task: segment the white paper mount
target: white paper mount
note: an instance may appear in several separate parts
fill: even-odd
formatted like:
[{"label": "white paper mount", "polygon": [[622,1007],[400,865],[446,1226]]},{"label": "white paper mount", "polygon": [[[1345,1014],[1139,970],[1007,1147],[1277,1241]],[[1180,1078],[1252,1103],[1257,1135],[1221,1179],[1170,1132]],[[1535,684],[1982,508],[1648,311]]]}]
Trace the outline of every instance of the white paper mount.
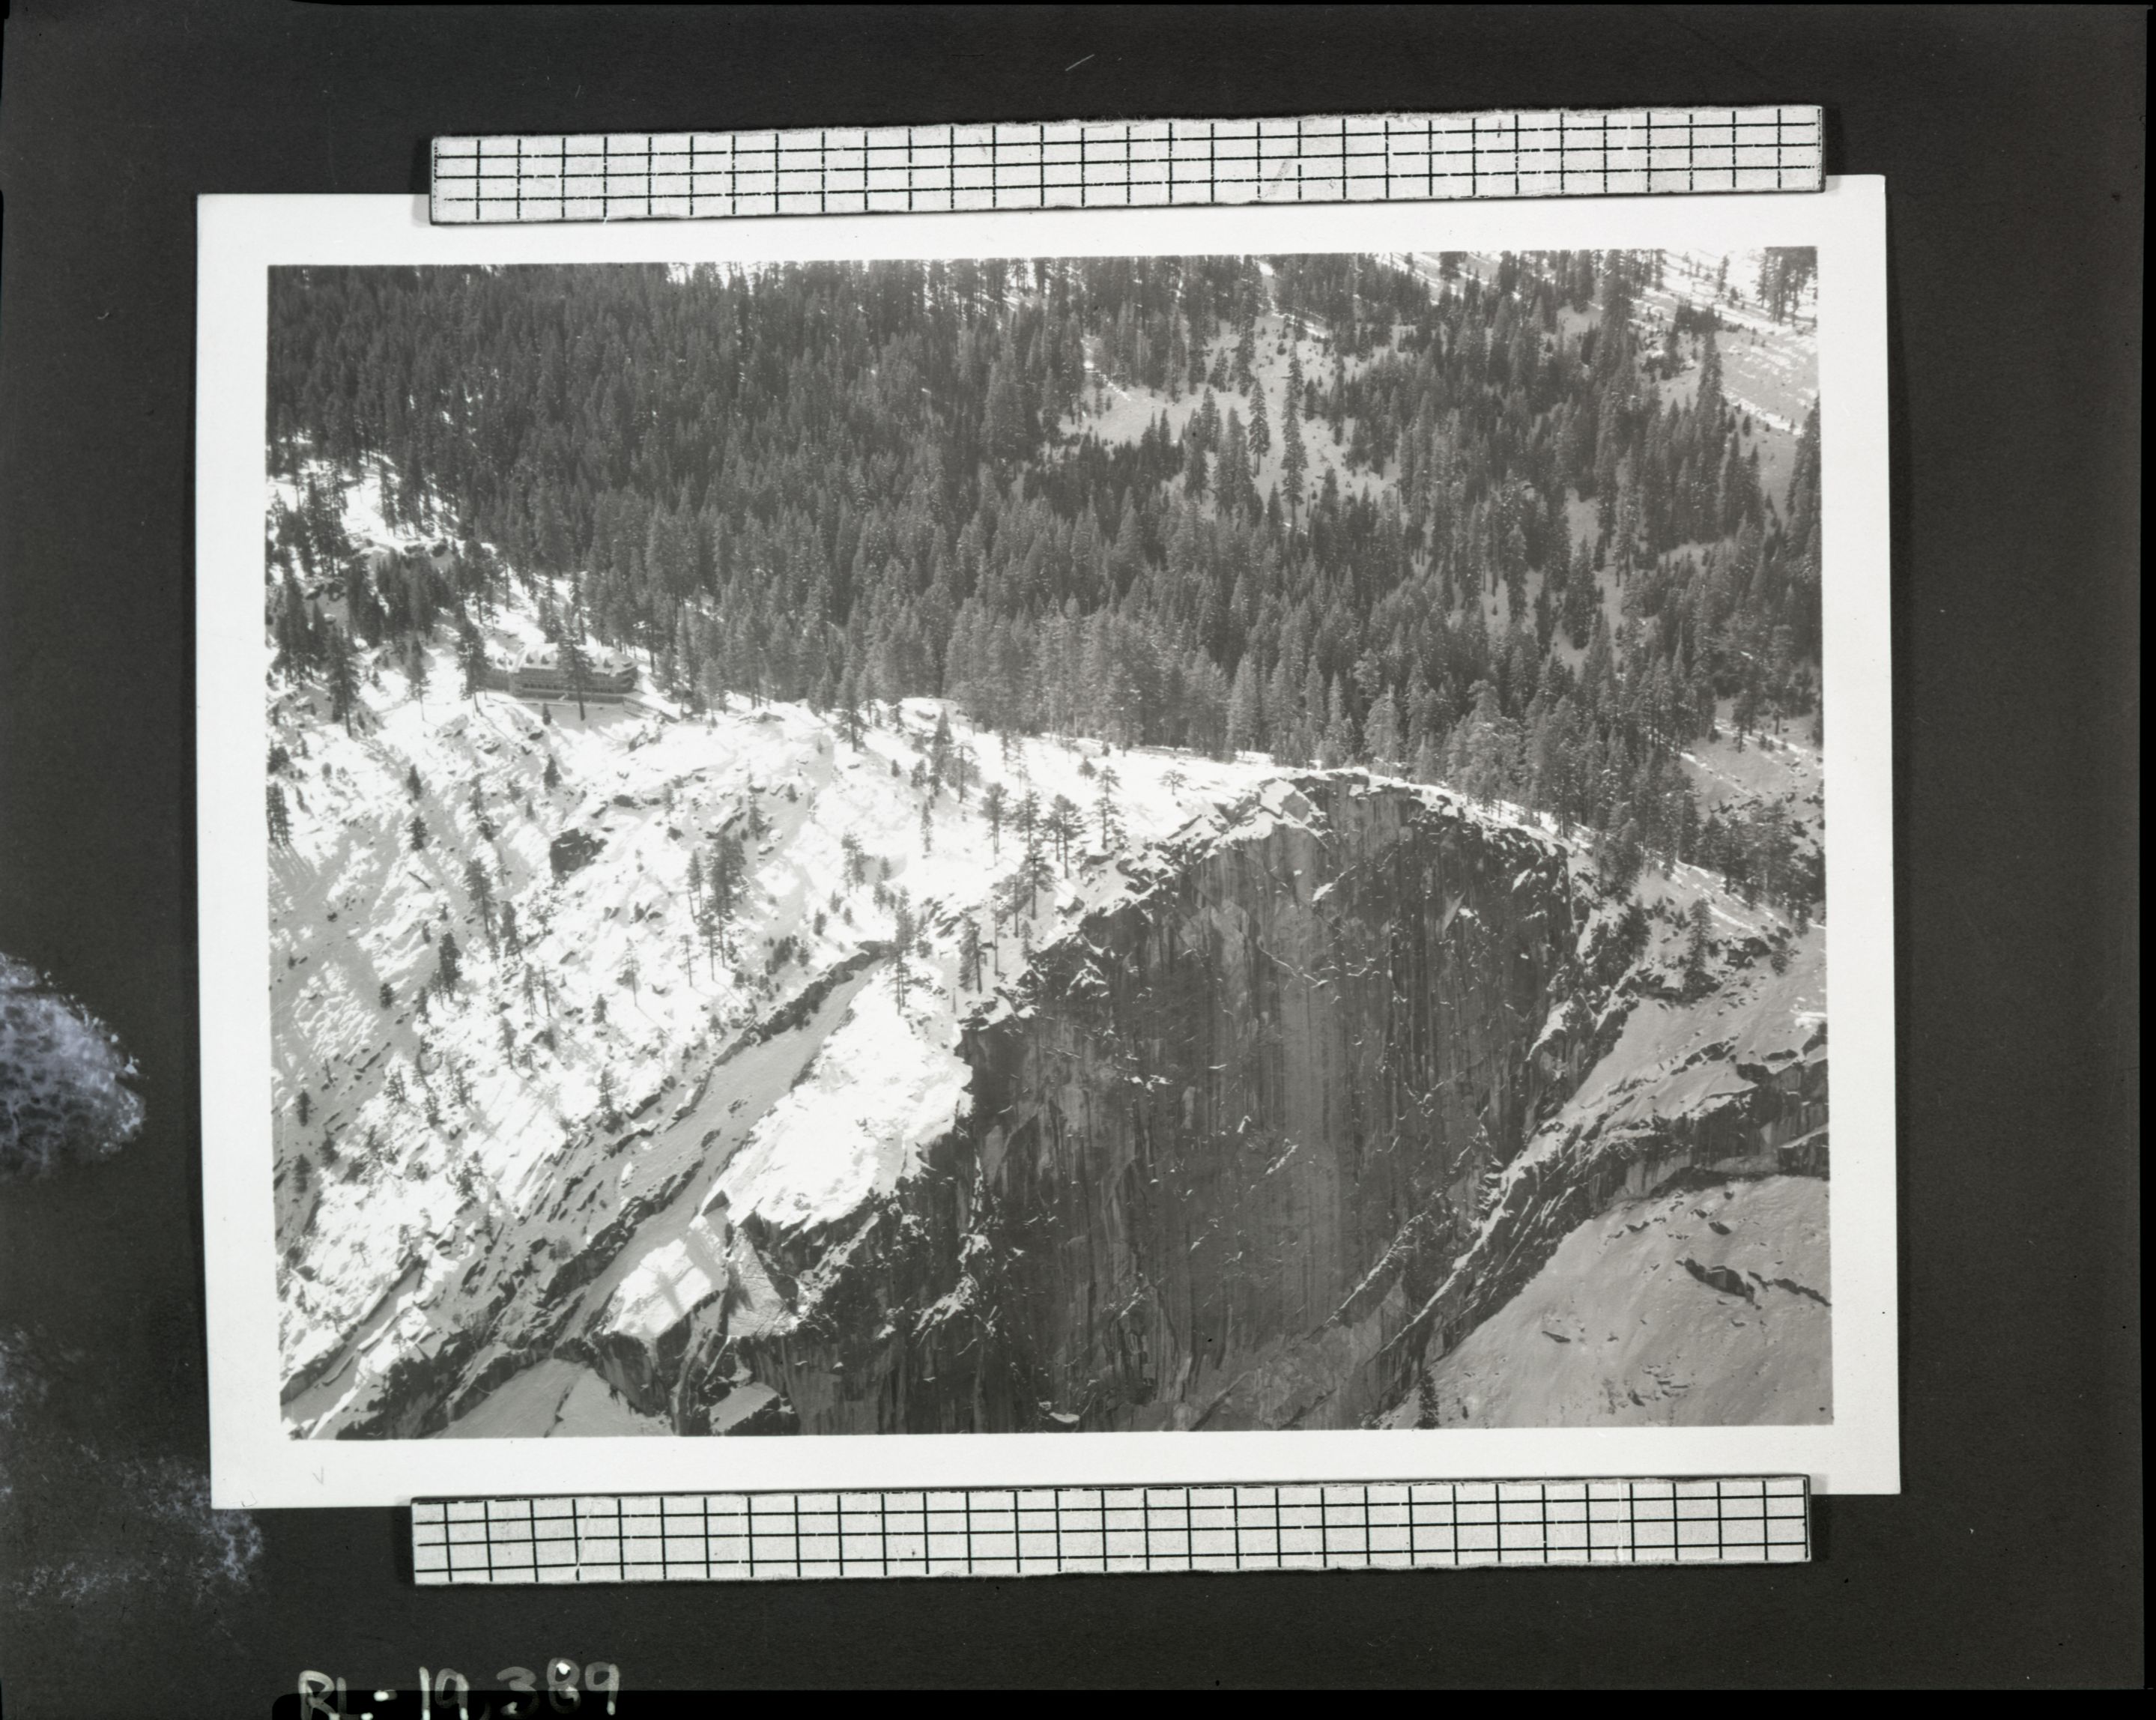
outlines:
[{"label": "white paper mount", "polygon": [[433,141],[430,216],[436,224],[506,223],[1251,203],[1486,199],[1822,190],[1824,183],[1822,110],[1816,105],[1240,119],[1038,122],[720,132],[445,136]]},{"label": "white paper mount", "polygon": [[1084,1573],[1469,1568],[1477,1566],[1750,1564],[1807,1562],[1810,1557],[1805,1476],[1711,1478],[1423,1481],[1200,1486],[740,1493],[531,1499],[418,1500],[413,1507],[413,1579],[421,1585],[741,1581],[844,1578],[1022,1576]]}]

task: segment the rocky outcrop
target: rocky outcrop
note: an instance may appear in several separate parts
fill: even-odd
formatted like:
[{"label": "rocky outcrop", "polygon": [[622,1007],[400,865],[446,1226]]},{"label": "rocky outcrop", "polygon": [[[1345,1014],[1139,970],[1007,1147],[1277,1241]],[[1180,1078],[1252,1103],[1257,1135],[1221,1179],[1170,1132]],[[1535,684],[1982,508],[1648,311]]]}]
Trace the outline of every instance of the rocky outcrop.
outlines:
[{"label": "rocky outcrop", "polygon": [[[802,1229],[707,1205],[684,1245],[659,1246],[599,1312],[533,1331],[532,1342],[598,1371],[631,1409],[690,1435],[1342,1427],[1414,1421],[1441,1358],[1531,1281],[1578,1225],[1616,1203],[1703,1174],[1727,1179],[1826,1170],[1823,932],[1794,942],[1730,933],[1706,971],[1673,960],[1677,915],[1600,896],[1564,844],[1430,789],[1334,773],[1275,783],[1130,864],[1132,891],[1038,954],[1022,983],[964,1027],[967,1113],[889,1193]],[[556,1285],[583,1281],[622,1251],[618,1225],[557,1270]]]},{"label": "rocky outcrop", "polygon": [[570,829],[555,837],[549,845],[548,857],[552,875],[559,881],[585,867],[603,850],[603,838],[586,830]]},{"label": "rocky outcrop", "polygon": [[1824,1154],[1812,1123],[1823,1099],[1824,1052],[1738,1072],[1735,1040],[1690,1052],[1691,1086],[1648,1060],[1606,1088],[1592,1117],[1567,1109],[1590,1070],[1604,1072],[1639,1009],[1666,1013],[1643,965],[1644,920],[1598,906],[1571,875],[1563,845],[1434,793],[1337,774],[1276,785],[1214,832],[1162,854],[1145,888],[1041,956],[1019,1003],[972,1025],[963,1050],[974,1071],[969,1117],[890,1199],[812,1234],[742,1227],[733,1246],[762,1276],[701,1316],[672,1403],[684,1432],[724,1424],[730,1397],[752,1384],[781,1395],[807,1432],[1357,1426],[1412,1394],[1427,1358],[1538,1266],[1578,1218],[1630,1185],[1660,1183],[1691,1163]]},{"label": "rocky outcrop", "polygon": [[1807,946],[1777,969],[1764,943],[1739,944],[1719,986],[1691,1003],[1658,996],[1650,975],[1635,969],[1620,988],[1611,1014],[1623,1016],[1622,1029],[1580,1089],[1497,1182],[1488,1221],[1391,1344],[1398,1353],[1414,1353],[1426,1370],[1523,1288],[1573,1230],[1618,1200],[1661,1190],[1688,1177],[1708,1181],[1793,1173],[1824,1178],[1828,1168],[1826,1027],[1823,1015],[1803,1006],[1823,993],[1824,934],[1815,930]]}]

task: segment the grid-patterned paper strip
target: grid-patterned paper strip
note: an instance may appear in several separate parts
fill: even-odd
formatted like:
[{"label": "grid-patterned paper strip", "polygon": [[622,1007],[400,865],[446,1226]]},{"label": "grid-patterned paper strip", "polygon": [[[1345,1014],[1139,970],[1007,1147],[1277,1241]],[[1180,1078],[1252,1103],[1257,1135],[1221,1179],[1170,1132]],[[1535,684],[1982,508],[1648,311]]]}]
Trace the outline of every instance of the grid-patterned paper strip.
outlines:
[{"label": "grid-patterned paper strip", "polygon": [[838,1493],[787,1492],[421,1501],[413,1506],[413,1572],[420,1585],[770,1580],[797,1579],[1041,1575],[1072,1573],[1460,1568],[1473,1566],[1795,1563],[1810,1559],[1807,1477],[1787,1476],[1699,1479],[1554,1480]]},{"label": "grid-patterned paper strip", "polygon": [[765,131],[442,136],[433,142],[431,218],[437,223],[570,222],[813,214],[1111,208],[1178,204],[1526,198],[1695,193],[1816,192],[1824,187],[1821,110],[1817,105],[1314,117],[1300,119],[1043,122]]}]

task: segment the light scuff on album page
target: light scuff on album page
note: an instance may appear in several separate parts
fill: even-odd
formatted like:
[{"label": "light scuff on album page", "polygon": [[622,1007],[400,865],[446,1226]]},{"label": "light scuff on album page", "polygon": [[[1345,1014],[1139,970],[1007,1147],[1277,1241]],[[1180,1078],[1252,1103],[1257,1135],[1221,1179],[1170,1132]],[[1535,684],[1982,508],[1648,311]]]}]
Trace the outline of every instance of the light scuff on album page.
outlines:
[{"label": "light scuff on album page", "polygon": [[1820,195],[432,229],[408,198],[205,198],[198,473],[206,1215],[216,1494],[224,1505],[383,1504],[430,1493],[1784,1471],[1842,1492],[1897,1482],[1883,190],[1845,180]]}]

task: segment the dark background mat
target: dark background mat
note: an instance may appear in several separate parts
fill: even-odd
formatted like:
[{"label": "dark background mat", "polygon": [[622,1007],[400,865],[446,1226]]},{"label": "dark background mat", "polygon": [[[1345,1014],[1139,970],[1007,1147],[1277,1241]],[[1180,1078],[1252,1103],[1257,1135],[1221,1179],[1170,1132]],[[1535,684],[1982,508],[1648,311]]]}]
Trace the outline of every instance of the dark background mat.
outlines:
[{"label": "dark background mat", "polygon": [[[6,26],[0,129],[0,949],[48,970],[113,1026],[141,1062],[147,1128],[116,1158],[0,1187],[0,1332],[11,1345],[0,1415],[0,1685],[8,1715],[258,1715],[308,1666],[370,1688],[447,1662],[477,1677],[554,1656],[617,1661],[628,1687],[968,1684],[1721,1686],[2134,1684],[2142,1678],[2138,1281],[2138,536],[2144,17],[2138,9],[1830,8],[803,13],[18,0]],[[191,459],[197,193],[421,191],[430,133],[1779,101],[1827,104],[1830,170],[1887,176],[1892,304],[1905,1495],[1826,1502],[1820,1562],[1801,1569],[1281,1575],[421,1593],[401,1574],[402,1513],[290,1512],[234,1522],[207,1513],[194,896]]]}]

